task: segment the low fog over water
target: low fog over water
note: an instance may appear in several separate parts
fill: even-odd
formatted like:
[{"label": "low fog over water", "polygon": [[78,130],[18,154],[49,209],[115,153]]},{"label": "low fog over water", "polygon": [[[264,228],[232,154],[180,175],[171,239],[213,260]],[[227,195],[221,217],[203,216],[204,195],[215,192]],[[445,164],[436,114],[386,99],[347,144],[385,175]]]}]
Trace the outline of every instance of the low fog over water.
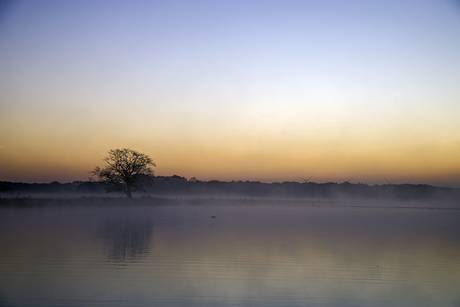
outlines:
[{"label": "low fog over water", "polygon": [[0,209],[0,302],[2,306],[166,306],[458,306],[460,302],[458,291],[460,284],[460,211],[454,208],[431,209],[439,206],[422,202],[406,208],[388,203],[378,206],[357,207],[349,203],[321,201],[305,203],[278,200],[264,201],[208,199],[200,201],[152,204],[156,199],[136,199],[131,202],[115,198],[102,200],[98,203],[93,199],[71,205]]},{"label": "low fog over water", "polygon": [[[232,181],[228,182],[215,180],[207,181],[200,181],[192,178],[188,181],[185,177],[175,176],[159,176],[150,178],[154,184],[144,187],[146,191],[133,193],[134,197],[140,198],[197,199],[215,198],[222,199],[252,199],[276,200],[287,199],[300,200],[371,201],[381,200],[385,202],[403,201],[429,201],[438,205],[450,203],[454,206],[460,205],[460,188],[439,187],[422,184],[395,184],[371,185],[359,183],[350,183],[346,181],[342,183],[330,182],[323,183],[307,182],[300,183],[295,181],[266,183],[255,181]],[[121,193],[105,193],[108,187],[100,182],[91,182],[75,181],[71,183],[60,183],[56,181],[44,184],[13,182],[0,182],[0,195],[7,199],[28,197],[39,198],[61,198],[102,197],[120,197]]]}]

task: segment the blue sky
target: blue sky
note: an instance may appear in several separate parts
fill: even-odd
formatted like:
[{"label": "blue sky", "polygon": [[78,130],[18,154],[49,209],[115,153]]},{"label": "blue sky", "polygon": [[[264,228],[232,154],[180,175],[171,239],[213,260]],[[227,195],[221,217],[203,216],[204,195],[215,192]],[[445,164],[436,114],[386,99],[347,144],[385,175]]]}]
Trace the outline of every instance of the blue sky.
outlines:
[{"label": "blue sky", "polygon": [[311,174],[321,182],[350,174],[368,183],[379,182],[385,176],[413,182],[428,182],[450,185],[460,184],[460,120],[460,5],[454,1],[426,1],[71,1],[19,1],[10,3],[0,15],[0,149],[2,180],[37,181],[86,179],[88,172],[110,149],[128,147],[149,153],[157,162],[157,174],[192,176],[202,179],[243,179],[269,181],[297,180],[300,175]]}]

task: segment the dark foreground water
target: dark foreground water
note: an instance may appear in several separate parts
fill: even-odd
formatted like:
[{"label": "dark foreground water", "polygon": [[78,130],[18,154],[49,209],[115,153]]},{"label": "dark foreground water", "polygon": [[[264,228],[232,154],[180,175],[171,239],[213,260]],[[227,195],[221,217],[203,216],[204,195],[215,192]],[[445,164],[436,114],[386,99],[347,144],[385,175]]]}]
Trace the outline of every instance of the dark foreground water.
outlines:
[{"label": "dark foreground water", "polygon": [[243,206],[235,202],[235,206],[103,207],[0,209],[0,306],[364,306],[460,306],[460,211],[393,208],[331,208],[288,206]]}]

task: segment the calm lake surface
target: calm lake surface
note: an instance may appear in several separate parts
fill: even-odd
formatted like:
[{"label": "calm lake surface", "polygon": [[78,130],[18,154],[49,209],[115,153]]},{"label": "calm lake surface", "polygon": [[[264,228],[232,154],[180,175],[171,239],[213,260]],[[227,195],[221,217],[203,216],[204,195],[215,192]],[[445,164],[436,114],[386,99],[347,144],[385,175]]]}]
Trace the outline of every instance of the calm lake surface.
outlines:
[{"label": "calm lake surface", "polygon": [[287,205],[247,206],[235,202],[235,206],[175,206],[87,207],[0,209],[0,306],[386,306],[460,306],[460,210],[431,210],[424,208],[305,207]]}]

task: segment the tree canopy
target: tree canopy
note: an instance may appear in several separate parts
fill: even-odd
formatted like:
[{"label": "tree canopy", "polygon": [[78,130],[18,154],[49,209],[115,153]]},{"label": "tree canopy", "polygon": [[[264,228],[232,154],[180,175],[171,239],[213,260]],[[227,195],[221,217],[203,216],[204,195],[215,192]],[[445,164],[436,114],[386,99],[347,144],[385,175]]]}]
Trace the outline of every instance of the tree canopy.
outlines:
[{"label": "tree canopy", "polygon": [[109,156],[104,158],[103,161],[106,162],[106,166],[102,168],[98,166],[90,173],[94,176],[98,177],[99,181],[105,183],[107,192],[120,192],[126,194],[128,198],[132,198],[132,193],[136,191],[144,191],[144,186],[153,184],[153,181],[151,177],[154,173],[150,166],[156,166],[152,158],[145,154],[130,149],[122,148],[108,151]]}]

